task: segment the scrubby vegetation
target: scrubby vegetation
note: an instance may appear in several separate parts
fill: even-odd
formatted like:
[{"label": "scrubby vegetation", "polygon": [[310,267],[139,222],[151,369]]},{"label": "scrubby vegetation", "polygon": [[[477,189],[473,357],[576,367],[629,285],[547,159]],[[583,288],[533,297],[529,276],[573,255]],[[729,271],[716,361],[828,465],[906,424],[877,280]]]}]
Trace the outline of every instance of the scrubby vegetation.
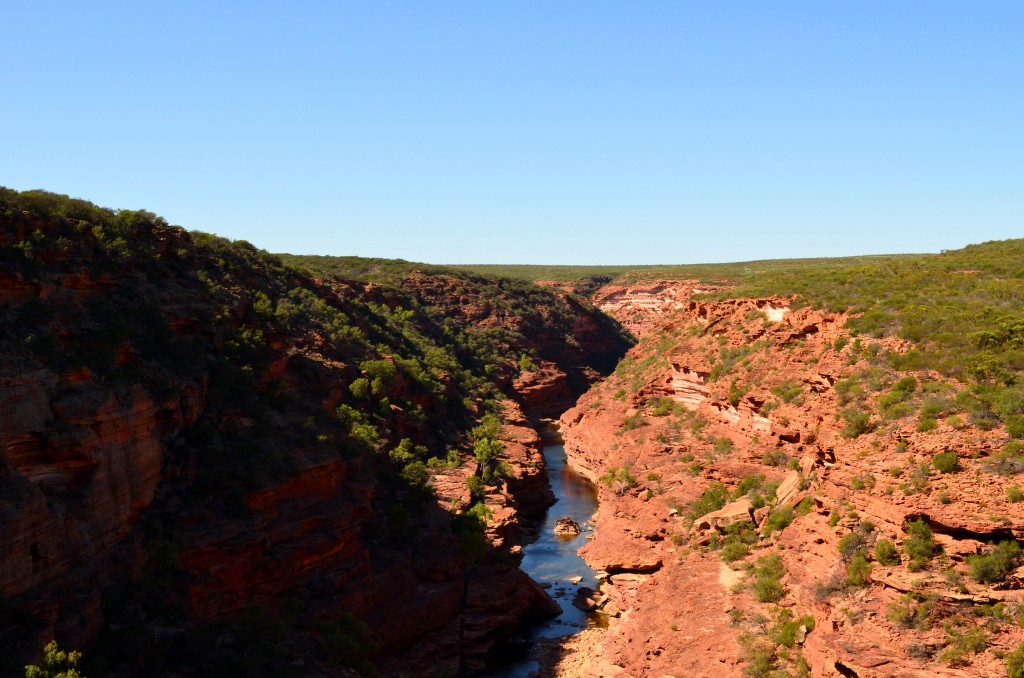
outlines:
[{"label": "scrubby vegetation", "polygon": [[[1024,240],[1008,240],[980,244],[938,254],[876,260],[861,266],[845,266],[837,260],[832,267],[765,270],[760,275],[743,278],[739,286],[716,296],[747,297],[774,294],[797,294],[801,303],[854,314],[847,325],[854,335],[874,337],[897,336],[912,342],[912,350],[878,356],[898,371],[930,369],[972,385],[968,390],[957,394],[955,407],[969,414],[972,423],[983,426],[988,422],[1004,422],[1011,434],[1023,432],[1024,398],[1018,382],[1024,366],[1024,316],[1019,300],[1024,298],[1024,279],[1019,274],[1024,251]],[[897,381],[878,401],[881,411],[898,414],[919,387],[911,375]],[[949,413],[950,405],[936,401],[921,412],[919,431],[933,429],[937,418]],[[850,437],[863,433],[871,424],[861,411],[844,412]],[[841,395],[849,390],[837,383],[836,388]]]},{"label": "scrubby vegetation", "polygon": [[52,640],[45,646],[42,666],[30,665],[25,667],[25,678],[83,678],[77,667],[82,657],[81,652],[73,651],[67,652],[59,649],[57,642]]},{"label": "scrubby vegetation", "polygon": [[1017,565],[1020,559],[1021,549],[1017,541],[1003,541],[984,554],[974,555],[967,558],[971,578],[980,583],[991,583],[1003,581],[1007,576]]},{"label": "scrubby vegetation", "polygon": [[768,555],[759,557],[751,571],[753,591],[756,599],[761,603],[778,602],[785,594],[785,588],[781,581],[785,573],[785,568],[779,555],[773,553]]},{"label": "scrubby vegetation", "polygon": [[708,487],[697,500],[692,503],[689,509],[688,514],[691,519],[697,519],[707,514],[718,510],[724,507],[728,500],[730,495],[727,487],[723,484],[719,482],[715,482]]},{"label": "scrubby vegetation", "polygon": [[910,559],[908,568],[912,570],[922,570],[927,568],[930,561],[936,553],[937,547],[931,529],[928,524],[921,520],[917,520],[910,523],[907,528],[908,537],[903,542],[902,546],[905,553]]}]

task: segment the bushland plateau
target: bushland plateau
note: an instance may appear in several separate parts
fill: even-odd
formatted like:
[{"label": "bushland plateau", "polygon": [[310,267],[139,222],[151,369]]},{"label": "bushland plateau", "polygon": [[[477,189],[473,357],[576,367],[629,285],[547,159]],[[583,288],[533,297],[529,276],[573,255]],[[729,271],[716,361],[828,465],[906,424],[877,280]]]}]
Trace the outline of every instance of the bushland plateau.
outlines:
[{"label": "bushland plateau", "polygon": [[280,255],[173,226],[147,212],[106,210],[62,195],[2,190],[0,194],[0,638],[4,674],[19,675],[51,639],[82,652],[85,675],[466,675],[483,669],[497,645],[529,619],[558,612],[548,593],[517,568],[519,551],[550,501],[537,429],[543,419],[559,416],[570,463],[599,487],[600,508],[583,557],[604,575],[586,604],[608,623],[536,647],[543,676],[757,676],[1024,675],[1021,540],[1024,534],[1024,327],[1024,241],[993,242],[937,254],[667,267],[438,267],[391,260]]}]

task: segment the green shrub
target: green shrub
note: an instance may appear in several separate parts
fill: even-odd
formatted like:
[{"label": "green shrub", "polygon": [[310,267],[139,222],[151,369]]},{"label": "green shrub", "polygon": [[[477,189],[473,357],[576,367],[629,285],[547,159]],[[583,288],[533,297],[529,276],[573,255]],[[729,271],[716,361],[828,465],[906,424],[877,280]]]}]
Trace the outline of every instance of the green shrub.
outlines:
[{"label": "green shrub", "polygon": [[475,475],[471,475],[466,479],[465,484],[470,493],[472,498],[479,498],[483,496],[486,491],[486,485],[484,481],[480,476]]},{"label": "green shrub", "polygon": [[949,411],[951,406],[948,400],[935,397],[929,397],[925,402],[921,409],[920,413],[922,418],[931,419],[937,419]]},{"label": "green shrub", "polygon": [[759,579],[754,582],[753,588],[755,597],[760,603],[778,602],[785,594],[785,589],[780,580],[770,579]]},{"label": "green shrub", "polygon": [[980,583],[993,583],[1003,581],[1016,566],[1019,560],[1021,550],[1019,544],[1015,541],[1003,541],[991,549],[988,553],[968,556],[966,561],[969,566],[971,578]]},{"label": "green shrub", "polygon": [[758,558],[755,565],[751,571],[754,581],[753,587],[755,598],[762,603],[776,602],[784,596],[785,589],[781,582],[781,578],[786,572],[780,556],[775,553]]},{"label": "green shrub", "polygon": [[864,394],[864,390],[855,377],[840,380],[835,384],[834,388],[839,400],[839,405],[845,405],[854,400],[860,397]]},{"label": "green shrub", "polygon": [[376,675],[376,671],[369,661],[369,657],[376,653],[378,648],[366,624],[348,612],[341,614],[335,621],[322,623],[316,626],[323,639],[325,648],[333,659],[340,666],[349,667],[361,675]]},{"label": "green shrub", "polygon": [[775,531],[782,531],[792,523],[795,517],[795,513],[793,507],[785,507],[771,512],[765,519],[762,526],[763,535],[769,535]]},{"label": "green shrub", "polygon": [[893,543],[887,539],[882,538],[877,540],[875,544],[875,558],[880,564],[888,566],[897,565],[901,562],[896,549]]},{"label": "green shrub", "polygon": [[412,486],[421,488],[426,486],[430,479],[430,473],[425,463],[421,461],[415,461],[406,465],[403,469],[401,473],[402,478],[408,482]]},{"label": "green shrub", "polygon": [[787,381],[771,388],[771,393],[777,396],[785,403],[794,403],[799,405],[801,401],[802,386],[799,382]]},{"label": "green shrub", "polygon": [[805,497],[794,507],[796,515],[803,516],[810,514],[814,510],[815,500],[812,496],[809,495]]},{"label": "green shrub", "polygon": [[764,484],[766,477],[762,474],[752,474],[743,478],[737,486],[733,493],[733,498],[738,499],[760,489]]},{"label": "green shrub", "polygon": [[617,494],[621,495],[637,484],[637,479],[631,472],[629,466],[624,466],[621,468],[611,467],[599,480],[609,487],[613,489]]},{"label": "green shrub", "polygon": [[671,398],[665,397],[660,398],[653,398],[648,402],[648,406],[652,407],[651,415],[655,417],[662,417],[672,413],[675,403]]},{"label": "green shrub", "polygon": [[[1019,385],[1012,388],[1007,388],[999,390],[992,401],[992,407],[996,414],[1004,421],[1013,416],[1017,415],[1024,414],[1024,387]],[[1018,344],[1022,337],[1017,337]]]},{"label": "green shrub", "polygon": [[720,509],[724,507],[728,500],[729,496],[728,488],[722,482],[713,482],[702,494],[699,498],[692,503],[688,512],[688,516],[692,519],[696,519],[702,516]]},{"label": "green shrub", "polygon": [[889,392],[878,399],[878,404],[885,410],[890,410],[907,400],[917,388],[917,380],[913,377],[906,377],[895,384]]},{"label": "green shrub", "polygon": [[1018,485],[1008,486],[1006,491],[1008,502],[1016,503],[1024,501],[1024,493]]},{"label": "green shrub", "polygon": [[484,465],[495,460],[504,450],[504,444],[499,440],[491,438],[483,438],[476,440],[473,446],[474,457],[480,464]]},{"label": "green shrub", "polygon": [[973,626],[964,631],[950,625],[947,629],[948,637],[948,645],[940,657],[940,659],[951,666],[962,666],[968,663],[966,655],[970,653],[975,654],[982,652],[988,646],[988,634],[982,626]]},{"label": "green shrub", "polygon": [[844,535],[838,542],[837,547],[844,561],[849,561],[853,556],[861,547],[864,543],[864,536],[859,532],[854,531]]},{"label": "green shrub", "polygon": [[849,439],[855,438],[865,433],[870,432],[873,428],[871,420],[870,412],[856,408],[851,407],[841,411],[840,415],[846,424],[841,433],[842,436]]},{"label": "green shrub", "polygon": [[1014,440],[1004,444],[1000,453],[990,458],[985,466],[988,471],[1004,476],[1015,475],[1024,471],[1024,442]]},{"label": "green shrub", "polygon": [[25,678],[82,678],[82,674],[76,668],[83,655],[78,651],[67,652],[60,650],[56,641],[52,639],[44,648],[43,666],[30,665],[25,667]]},{"label": "green shrub", "polygon": [[1024,643],[1020,643],[1014,651],[1006,655],[1006,668],[1008,678],[1024,678]]},{"label": "green shrub", "polygon": [[851,488],[858,491],[868,488],[874,488],[876,482],[874,476],[869,473],[851,478]]},{"label": "green shrub", "polygon": [[804,615],[794,620],[791,610],[783,608],[778,611],[776,621],[769,631],[768,635],[777,644],[790,648],[796,646],[797,635],[801,626],[805,627],[808,632],[812,631],[815,627],[815,618],[811,615]]},{"label": "green shrub", "polygon": [[868,561],[863,551],[858,549],[853,555],[847,566],[847,584],[850,586],[864,586],[870,583],[870,574],[873,567]]},{"label": "green shrub", "polygon": [[911,475],[910,484],[914,491],[921,492],[927,488],[931,471],[931,465],[925,462],[921,462],[916,468]]},{"label": "green shrub", "polygon": [[912,376],[908,376],[899,380],[892,388],[892,392],[911,393],[916,390],[918,386],[918,382],[916,378]]},{"label": "green shrub", "polygon": [[916,432],[928,432],[937,429],[937,423],[936,419],[927,417],[922,417],[915,428]]},{"label": "green shrub", "polygon": [[916,520],[908,525],[907,529],[908,537],[904,540],[902,545],[904,551],[910,559],[909,568],[914,571],[926,569],[930,560],[935,555],[936,545],[930,526],[922,520]]},{"label": "green shrub", "polygon": [[907,593],[898,601],[888,604],[886,616],[889,620],[907,628],[925,629],[929,627],[935,607],[933,598],[914,593]]},{"label": "green shrub", "polygon": [[629,416],[623,421],[622,428],[623,431],[628,431],[633,430],[642,426],[646,423],[641,412],[637,412]]},{"label": "green shrub", "polygon": [[936,454],[933,459],[933,466],[942,473],[953,473],[958,471],[962,468],[960,464],[958,455],[953,451]]},{"label": "green shrub", "polygon": [[372,395],[371,385],[369,380],[363,377],[360,377],[352,382],[349,386],[350,392],[357,398],[361,400],[369,400]]},{"label": "green shrub", "polygon": [[462,553],[472,562],[478,561],[485,556],[489,547],[486,535],[487,520],[492,514],[485,504],[481,502],[473,505],[465,512],[456,516],[452,520],[452,529],[460,539]]},{"label": "green shrub", "polygon": [[774,673],[778,665],[778,660],[775,643],[765,635],[745,633],[739,635],[738,641],[743,651],[741,656],[747,663],[744,669],[744,674],[750,678],[767,678]]},{"label": "green shrub", "polygon": [[1005,421],[1007,434],[1014,438],[1024,438],[1024,415],[1014,415],[1009,417]]},{"label": "green shrub", "polygon": [[723,561],[730,563],[745,557],[750,553],[748,546],[741,541],[730,541],[720,550],[720,556]]},{"label": "green shrub", "polygon": [[732,450],[734,446],[733,441],[727,437],[722,437],[714,439],[713,446],[716,453],[721,454],[725,454]]},{"label": "green shrub", "polygon": [[735,378],[730,385],[727,400],[733,407],[737,407],[742,399],[749,391],[750,387],[744,387],[739,385]]}]

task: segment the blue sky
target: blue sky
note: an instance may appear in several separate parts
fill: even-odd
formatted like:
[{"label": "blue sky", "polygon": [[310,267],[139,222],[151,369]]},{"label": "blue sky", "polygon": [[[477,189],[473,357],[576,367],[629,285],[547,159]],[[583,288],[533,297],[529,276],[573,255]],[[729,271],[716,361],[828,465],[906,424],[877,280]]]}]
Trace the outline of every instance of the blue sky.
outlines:
[{"label": "blue sky", "polygon": [[1024,2],[606,2],[602,1],[516,2],[138,2],[55,3],[7,2],[0,52],[4,92],[0,115],[0,184],[18,189],[43,188],[119,208],[147,208],[180,225],[249,241],[270,251],[392,257],[439,263],[683,263],[941,250],[1024,233]]}]

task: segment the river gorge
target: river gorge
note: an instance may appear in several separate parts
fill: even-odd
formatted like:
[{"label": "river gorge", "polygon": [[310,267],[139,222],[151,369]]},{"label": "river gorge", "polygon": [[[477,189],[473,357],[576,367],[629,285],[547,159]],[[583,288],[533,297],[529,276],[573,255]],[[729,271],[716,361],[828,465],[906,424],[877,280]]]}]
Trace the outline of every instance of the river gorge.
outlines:
[{"label": "river gorge", "polygon": [[[576,473],[567,463],[564,447],[559,444],[545,446],[544,453],[547,474],[556,502],[548,509],[535,540],[524,547],[520,568],[549,592],[562,609],[557,617],[531,626],[509,641],[506,650],[508,657],[485,675],[491,678],[526,678],[540,666],[529,654],[542,639],[565,637],[600,623],[600,614],[587,612],[572,603],[580,588],[597,589],[599,576],[578,554],[578,549],[584,545],[592,530],[592,519],[598,507],[596,490],[590,481]],[[556,523],[568,517],[582,528],[578,535],[561,535],[555,533]]]}]

